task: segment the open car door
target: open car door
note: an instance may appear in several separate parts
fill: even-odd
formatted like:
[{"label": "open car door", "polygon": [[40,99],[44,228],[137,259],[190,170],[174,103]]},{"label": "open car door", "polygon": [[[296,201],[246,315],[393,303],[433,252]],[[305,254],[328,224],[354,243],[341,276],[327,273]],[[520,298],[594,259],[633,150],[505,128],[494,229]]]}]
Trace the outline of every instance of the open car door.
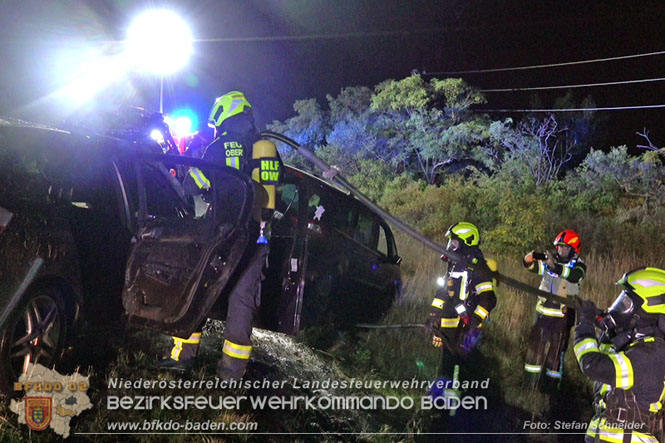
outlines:
[{"label": "open car door", "polygon": [[197,160],[172,156],[141,156],[135,164],[136,185],[138,205],[136,241],[128,259],[123,294],[123,304],[130,326],[155,330],[171,335],[185,337],[190,335],[206,316],[232,275],[249,242],[248,226],[254,195],[251,179],[231,168],[213,166]]}]

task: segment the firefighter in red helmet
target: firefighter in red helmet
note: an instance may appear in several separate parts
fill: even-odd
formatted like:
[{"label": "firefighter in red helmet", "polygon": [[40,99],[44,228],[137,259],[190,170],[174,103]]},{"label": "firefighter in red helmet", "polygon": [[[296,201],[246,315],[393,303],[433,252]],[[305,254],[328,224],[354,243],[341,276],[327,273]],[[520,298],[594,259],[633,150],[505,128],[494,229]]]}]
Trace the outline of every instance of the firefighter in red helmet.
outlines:
[{"label": "firefighter in red helmet", "polygon": [[[549,301],[542,297],[538,300],[536,308],[537,316],[529,337],[526,359],[524,367],[528,383],[537,387],[543,371],[545,374],[545,383],[551,387],[558,387],[563,374],[563,361],[575,315],[574,310],[557,302]],[[580,283],[585,276],[586,266],[579,256],[581,246],[580,235],[576,232],[569,229],[558,233],[553,243],[556,249],[555,253],[539,253],[531,250],[523,259],[523,264],[529,271],[542,276],[539,289],[562,297],[577,296],[580,291]]]}]

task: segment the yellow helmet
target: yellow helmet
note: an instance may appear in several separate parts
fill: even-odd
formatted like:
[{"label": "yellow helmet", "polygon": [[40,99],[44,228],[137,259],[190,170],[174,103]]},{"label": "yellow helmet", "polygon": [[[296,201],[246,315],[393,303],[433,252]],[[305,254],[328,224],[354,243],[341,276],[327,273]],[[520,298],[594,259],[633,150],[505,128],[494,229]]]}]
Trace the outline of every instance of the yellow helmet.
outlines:
[{"label": "yellow helmet", "polygon": [[450,239],[457,238],[464,242],[468,246],[477,246],[480,240],[478,228],[474,225],[470,223],[466,222],[459,222],[450,226],[445,235]]},{"label": "yellow helmet", "polygon": [[209,116],[209,127],[219,127],[227,119],[236,115],[251,111],[252,106],[241,91],[233,91],[216,98]]},{"label": "yellow helmet", "polygon": [[631,271],[625,274],[616,284],[620,286],[636,295],[643,301],[640,307],[647,313],[654,314],[665,314],[665,271],[657,268],[647,267]]}]

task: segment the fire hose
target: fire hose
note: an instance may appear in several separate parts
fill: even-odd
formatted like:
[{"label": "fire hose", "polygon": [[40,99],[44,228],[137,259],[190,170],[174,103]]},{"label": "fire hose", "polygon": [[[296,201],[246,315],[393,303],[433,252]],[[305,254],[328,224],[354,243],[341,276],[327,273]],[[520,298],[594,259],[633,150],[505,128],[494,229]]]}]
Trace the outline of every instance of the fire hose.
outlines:
[{"label": "fire hose", "polygon": [[[327,164],[306,147],[299,144],[291,138],[275,132],[265,131],[261,135],[284,143],[291,147],[322,171],[325,178],[348,192],[383,218],[403,232],[439,254],[446,255],[449,260],[457,262],[464,261],[464,257],[454,251],[449,250],[444,246],[423,235],[401,220],[382,209],[345,179],[336,169]],[[581,300],[576,296],[563,297],[540,290],[494,270],[493,275],[496,280],[523,292],[574,308],[578,308]],[[422,325],[393,325],[397,327],[419,327]]]}]

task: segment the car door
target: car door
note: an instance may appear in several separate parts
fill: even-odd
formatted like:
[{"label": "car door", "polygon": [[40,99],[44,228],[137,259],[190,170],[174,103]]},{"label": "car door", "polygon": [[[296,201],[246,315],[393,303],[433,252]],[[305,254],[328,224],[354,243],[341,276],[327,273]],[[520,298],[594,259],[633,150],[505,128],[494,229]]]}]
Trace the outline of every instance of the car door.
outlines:
[{"label": "car door", "polygon": [[123,292],[123,305],[131,326],[153,329],[176,336],[188,336],[206,316],[231,276],[242,256],[248,243],[248,222],[254,197],[251,179],[233,169],[214,166],[196,160],[170,156],[140,156],[134,164],[134,173],[137,178],[138,208],[135,244],[129,256]]}]

